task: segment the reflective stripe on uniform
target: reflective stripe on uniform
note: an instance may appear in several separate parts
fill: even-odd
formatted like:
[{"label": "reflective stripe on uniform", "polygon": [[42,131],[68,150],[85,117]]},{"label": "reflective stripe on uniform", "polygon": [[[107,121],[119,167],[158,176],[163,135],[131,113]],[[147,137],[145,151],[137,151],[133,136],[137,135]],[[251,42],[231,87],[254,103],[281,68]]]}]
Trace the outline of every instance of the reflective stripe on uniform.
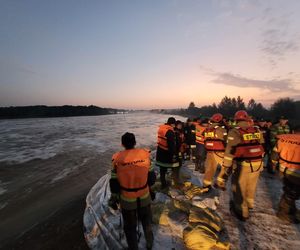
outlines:
[{"label": "reflective stripe on uniform", "polygon": [[156,161],[156,166],[169,168],[178,167],[179,167],[179,162],[171,163],[163,163],[159,161]]},{"label": "reflective stripe on uniform", "polygon": [[[136,198],[128,198],[124,196],[121,194],[120,196],[122,200],[129,202],[135,202],[136,200]],[[149,192],[146,193],[146,194],[138,198],[143,199],[144,199],[148,198],[149,194]]]},{"label": "reflective stripe on uniform", "polygon": [[298,170],[292,170],[286,167],[281,165],[280,167],[280,171],[288,175],[290,175],[294,176],[298,178],[300,178],[300,171]]},{"label": "reflective stripe on uniform", "polygon": [[116,179],[117,178],[117,174],[115,172],[111,172],[111,177],[112,179]]},{"label": "reflective stripe on uniform", "polygon": [[224,156],[224,160],[227,160],[232,161],[233,159],[233,158],[228,156]]}]

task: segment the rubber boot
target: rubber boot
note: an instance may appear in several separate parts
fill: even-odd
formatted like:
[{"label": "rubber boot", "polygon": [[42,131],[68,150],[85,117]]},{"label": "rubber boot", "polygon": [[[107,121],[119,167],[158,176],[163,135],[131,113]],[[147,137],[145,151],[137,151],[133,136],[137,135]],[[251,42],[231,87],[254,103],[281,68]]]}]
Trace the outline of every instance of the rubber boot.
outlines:
[{"label": "rubber boot", "polygon": [[300,222],[298,217],[297,215],[297,211],[295,203],[295,200],[294,200],[290,198],[285,195],[283,195],[280,200],[278,208],[277,217],[287,222],[292,223],[298,224]]}]

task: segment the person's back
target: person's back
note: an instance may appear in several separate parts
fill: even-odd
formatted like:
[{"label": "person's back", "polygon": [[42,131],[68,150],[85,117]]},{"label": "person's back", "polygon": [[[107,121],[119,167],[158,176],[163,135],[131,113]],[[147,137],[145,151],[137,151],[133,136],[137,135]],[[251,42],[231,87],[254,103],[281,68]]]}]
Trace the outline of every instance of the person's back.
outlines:
[{"label": "person's back", "polygon": [[162,189],[167,188],[168,184],[166,180],[166,175],[168,168],[172,169],[173,175],[174,184],[178,184],[179,174],[179,166],[180,166],[176,148],[176,138],[174,129],[176,121],[174,117],[169,117],[167,123],[159,126],[157,140],[156,164],[160,169],[160,177]]},{"label": "person's back", "polygon": [[283,193],[280,200],[278,208],[277,216],[281,219],[293,223],[300,223],[300,215],[299,211],[296,207],[295,201],[300,198],[300,130],[298,127],[295,131],[296,134],[283,134],[278,136],[278,140],[276,145],[273,150],[272,155],[272,160],[275,165],[279,162],[280,170],[283,181]]},{"label": "person's back", "polygon": [[224,154],[225,148],[225,144],[227,137],[227,130],[221,124],[223,118],[223,114],[217,113],[211,117],[209,126],[206,129],[204,133],[205,140],[204,141],[205,148],[207,152],[207,155],[205,163],[205,172],[203,180],[203,187],[210,189],[217,169],[217,165],[222,165]]},{"label": "person's back", "polygon": [[147,249],[151,249],[153,242],[153,235],[151,227],[151,198],[149,186],[153,185],[155,182],[156,176],[151,166],[150,151],[146,149],[142,149],[134,148],[136,143],[134,135],[130,133],[125,133],[122,137],[122,144],[126,149],[113,155],[112,160],[113,167],[111,172],[110,187],[112,194],[110,201],[110,206],[116,209],[116,204],[119,200],[124,223],[124,229],[129,249],[138,249],[138,243],[136,231],[137,221],[141,221],[146,239],[147,243]]},{"label": "person's back", "polygon": [[237,126],[228,132],[227,143],[225,150],[223,163],[221,171],[218,176],[217,181],[217,186],[221,188],[225,188],[226,181],[233,170],[233,174],[231,183],[233,198],[230,204],[231,209],[239,219],[244,220],[249,218],[249,209],[254,208],[254,200],[258,179],[263,167],[263,163],[262,159],[264,152],[263,145],[264,141],[263,136],[258,127],[253,126],[249,126],[249,117],[246,111],[242,110],[235,113],[235,121],[237,122]]}]

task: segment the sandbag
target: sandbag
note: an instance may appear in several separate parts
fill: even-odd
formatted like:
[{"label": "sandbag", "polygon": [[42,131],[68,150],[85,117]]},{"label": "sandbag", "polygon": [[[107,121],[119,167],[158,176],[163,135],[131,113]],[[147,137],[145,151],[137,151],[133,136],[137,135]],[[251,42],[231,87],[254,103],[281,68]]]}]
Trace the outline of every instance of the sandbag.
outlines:
[{"label": "sandbag", "polygon": [[220,249],[225,250],[230,249],[230,244],[225,242],[219,242],[219,240],[218,235],[211,230],[207,227],[203,225],[199,224],[195,226],[190,225],[184,229],[183,234],[183,238],[185,245],[188,250],[210,250],[214,249],[215,250]]},{"label": "sandbag", "polygon": [[207,192],[208,190],[207,188],[203,188],[199,186],[195,185],[190,182],[185,182],[184,185],[183,191],[185,196],[189,199],[191,199],[195,196],[200,196],[202,194]]},{"label": "sandbag", "polygon": [[206,226],[213,231],[217,233],[222,231],[223,227],[223,222],[220,216],[213,210],[209,208],[204,208],[206,209],[195,207],[193,206],[190,210],[189,218],[189,222],[194,223],[199,223]]}]

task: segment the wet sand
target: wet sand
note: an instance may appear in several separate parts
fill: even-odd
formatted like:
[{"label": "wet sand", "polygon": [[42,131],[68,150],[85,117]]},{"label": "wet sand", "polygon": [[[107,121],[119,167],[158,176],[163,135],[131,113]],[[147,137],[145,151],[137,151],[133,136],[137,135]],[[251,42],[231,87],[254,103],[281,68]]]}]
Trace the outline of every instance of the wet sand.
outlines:
[{"label": "wet sand", "polygon": [[1,195],[1,203],[6,206],[0,210],[0,249],[88,249],[83,236],[83,216],[85,205],[85,198],[90,189],[102,175],[106,173],[110,165],[111,152],[102,153],[98,155],[94,152],[81,152],[65,153],[46,160],[33,160],[22,164],[10,165],[0,164],[0,173],[2,182],[6,183],[7,192]]}]

